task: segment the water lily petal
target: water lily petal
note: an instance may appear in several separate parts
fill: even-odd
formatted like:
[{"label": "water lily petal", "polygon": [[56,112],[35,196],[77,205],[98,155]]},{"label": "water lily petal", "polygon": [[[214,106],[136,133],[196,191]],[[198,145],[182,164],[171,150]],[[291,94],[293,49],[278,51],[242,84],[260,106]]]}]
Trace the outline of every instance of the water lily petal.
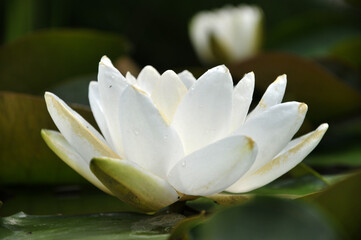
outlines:
[{"label": "water lily petal", "polygon": [[183,143],[185,153],[188,154],[226,136],[229,131],[229,126],[231,118],[232,106],[232,101],[233,81],[228,69],[223,65],[211,69],[201,76],[188,91],[179,105],[173,119],[172,125],[177,131]]},{"label": "water lily petal", "polygon": [[137,83],[137,81],[135,77],[129,72],[127,72],[126,75],[126,79],[128,83],[132,85],[136,85]]},{"label": "water lily petal", "polygon": [[124,92],[121,97],[120,110],[123,114],[119,117],[120,121],[119,124],[121,127],[122,135],[126,141],[124,141],[124,151],[126,159],[133,162],[157,175],[161,177],[165,177],[169,167],[176,161],[183,157],[183,149],[182,144],[175,130],[167,124],[160,113],[154,105],[149,97],[143,94],[130,86]]},{"label": "water lily petal", "polygon": [[168,70],[162,74],[158,83],[155,87],[152,93],[152,98],[154,103],[158,108],[158,109],[163,115],[165,119],[168,123],[172,122],[174,114],[180,102],[187,91],[187,89],[176,73],[170,70]]},{"label": "water lily petal", "polygon": [[105,156],[117,158],[118,156],[107,146],[105,141],[101,135],[84,119],[80,115],[74,111],[68,106],[60,99],[52,93],[46,92],[45,94],[45,98],[48,110],[55,124],[65,138],[88,163],[91,159],[96,156]]},{"label": "water lily petal", "polygon": [[253,111],[247,116],[247,120],[251,119],[252,118],[258,114],[277,104],[281,103],[285,92],[287,81],[287,77],[285,74],[280,76],[268,87],[259,103]]},{"label": "water lily petal", "polygon": [[239,179],[250,167],[254,162],[257,152],[257,147],[251,138],[244,136],[232,136],[218,141],[190,154],[180,161],[172,168],[168,174],[168,182],[180,192],[190,195],[204,196],[214,194],[222,191]]},{"label": "water lily petal", "polygon": [[255,77],[253,72],[252,72],[245,74],[245,75],[239,82],[236,86],[233,92],[232,117],[231,127],[231,131],[232,131],[242,126],[246,118],[252,99],[252,97],[254,89],[255,81]]},{"label": "water lily petal", "polygon": [[205,63],[209,63],[215,61],[215,58],[213,54],[209,43],[210,43],[209,39],[210,35],[209,33],[212,32],[213,28],[213,18],[207,14],[198,14],[197,13],[190,23],[189,30],[189,35],[193,44],[194,49],[196,52],[201,61]]},{"label": "water lily petal", "polygon": [[177,201],[179,196],[172,186],[171,186],[163,179],[155,175],[140,167],[136,163],[129,161],[103,157],[101,158],[94,158],[89,165],[92,171],[100,180],[107,187],[113,192],[115,196],[129,204],[130,204],[147,212],[154,212],[171,204]]},{"label": "water lily petal", "polygon": [[141,71],[138,76],[137,81],[139,88],[144,91],[150,95],[153,91],[154,88],[158,83],[160,76],[159,72],[153,67],[149,65],[147,66],[145,66]]},{"label": "water lily petal", "polygon": [[110,60],[105,56],[101,60],[99,64],[98,80],[98,84],[100,98],[100,102],[104,112],[108,127],[109,127],[112,140],[117,153],[121,156],[123,156],[122,141],[121,133],[120,133],[118,116],[119,114],[119,101],[121,94],[125,88],[129,85],[125,78],[121,74],[112,64]]},{"label": "water lily petal", "polygon": [[178,74],[179,77],[182,81],[188,90],[194,83],[195,83],[196,79],[193,75],[192,73],[187,70],[185,70]]},{"label": "water lily petal", "polygon": [[269,183],[287,172],[294,167],[304,159],[318,144],[327,130],[328,128],[328,124],[322,124],[314,131],[296,139],[290,142],[276,157],[252,174],[246,177],[241,181],[236,183],[226,190],[228,191],[237,193],[242,192],[247,192],[265,185]]},{"label": "water lily petal", "polygon": [[89,85],[89,101],[92,112],[95,119],[101,131],[107,142],[114,151],[117,151],[115,150],[113,141],[111,137],[107,122],[105,116],[103,108],[100,103],[100,96],[99,92],[98,83],[94,81],[92,81]]},{"label": "water lily petal", "polygon": [[81,157],[76,151],[67,141],[62,134],[56,131],[43,129],[41,132],[43,138],[49,147],[61,159],[68,165],[78,173],[85,178],[94,185],[103,191],[109,194],[113,195],[111,191],[102,184],[90,170],[88,162]]},{"label": "water lily petal", "polygon": [[234,134],[245,135],[251,137],[257,144],[259,151],[255,162],[247,174],[249,174],[257,170],[269,161],[275,156],[288,144],[303,122],[307,109],[307,105],[303,103],[293,102],[287,102],[271,107],[267,110],[257,115],[248,121],[240,128]]}]

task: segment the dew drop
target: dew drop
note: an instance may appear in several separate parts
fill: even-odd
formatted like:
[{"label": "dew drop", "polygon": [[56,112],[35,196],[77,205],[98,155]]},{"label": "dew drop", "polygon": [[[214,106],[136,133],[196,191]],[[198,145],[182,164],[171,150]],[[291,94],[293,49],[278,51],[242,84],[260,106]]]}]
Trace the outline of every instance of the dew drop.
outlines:
[{"label": "dew drop", "polygon": [[192,95],[194,90],[194,87],[191,87],[189,90],[189,94]]},{"label": "dew drop", "polygon": [[182,167],[185,167],[186,165],[186,161],[183,161],[182,163]]},{"label": "dew drop", "polygon": [[135,135],[139,135],[139,130],[138,129],[134,129],[133,132]]}]

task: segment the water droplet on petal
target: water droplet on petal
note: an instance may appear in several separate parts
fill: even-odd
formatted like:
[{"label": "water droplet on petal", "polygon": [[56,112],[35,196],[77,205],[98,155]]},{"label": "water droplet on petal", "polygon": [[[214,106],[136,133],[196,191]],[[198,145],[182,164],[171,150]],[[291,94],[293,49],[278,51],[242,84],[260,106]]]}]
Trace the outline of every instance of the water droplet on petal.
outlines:
[{"label": "water droplet on petal", "polygon": [[194,87],[191,87],[189,90],[189,94],[192,95],[194,90]]},{"label": "water droplet on petal", "polygon": [[138,129],[134,129],[133,132],[135,135],[139,135],[139,130]]}]

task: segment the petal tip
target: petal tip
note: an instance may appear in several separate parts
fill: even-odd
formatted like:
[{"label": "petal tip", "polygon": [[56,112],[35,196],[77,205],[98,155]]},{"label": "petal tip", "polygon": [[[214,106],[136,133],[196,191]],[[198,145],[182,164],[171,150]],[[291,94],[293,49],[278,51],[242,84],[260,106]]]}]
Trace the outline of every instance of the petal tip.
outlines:
[{"label": "petal tip", "polygon": [[252,71],[248,73],[247,72],[246,76],[249,76],[254,78],[255,76],[254,72]]},{"label": "petal tip", "polygon": [[298,107],[298,112],[303,115],[306,114],[306,113],[308,109],[308,108],[307,104],[303,103],[300,103]]},{"label": "petal tip", "polygon": [[217,67],[216,65],[215,70],[220,71],[224,73],[230,73],[229,69],[223,64],[218,66]]},{"label": "petal tip", "polygon": [[172,77],[178,77],[178,75],[172,70],[167,70],[160,76],[165,77],[169,77],[167,76]]},{"label": "petal tip", "polygon": [[282,84],[286,84],[287,80],[287,75],[285,74],[278,76],[276,80],[275,79],[275,83],[278,83],[284,85]]},{"label": "petal tip", "polygon": [[324,132],[326,132],[328,130],[329,126],[329,124],[328,123],[324,123],[320,125],[317,130]]},{"label": "petal tip", "polygon": [[99,66],[111,66],[113,65],[110,59],[105,55],[101,58],[101,59],[99,63]]},{"label": "petal tip", "polygon": [[55,99],[56,99],[56,95],[50,92],[45,92],[44,96],[46,104],[49,104],[50,102],[51,101]]}]

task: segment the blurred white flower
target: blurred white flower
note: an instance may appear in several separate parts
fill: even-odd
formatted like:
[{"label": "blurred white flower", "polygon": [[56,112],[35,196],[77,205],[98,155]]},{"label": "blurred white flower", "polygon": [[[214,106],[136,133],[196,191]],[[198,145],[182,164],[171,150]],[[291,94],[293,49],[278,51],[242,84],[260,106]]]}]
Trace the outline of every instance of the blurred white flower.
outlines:
[{"label": "blurred white flower", "polygon": [[223,62],[231,62],[238,61],[251,56],[257,53],[261,47],[262,35],[262,29],[263,13],[261,9],[255,6],[241,5],[238,7],[227,6],[223,8],[212,11],[206,11],[196,14],[191,21],[189,31],[191,41],[196,52],[201,61],[208,64]]},{"label": "blurred white flower", "polygon": [[49,130],[42,130],[42,135],[49,146],[62,160],[97,187],[145,211],[155,211],[188,196],[208,196],[225,190],[236,193],[246,192],[262,186],[274,180],[301,162],[316,146],[328,128],[328,124],[323,124],[313,132],[291,141],[304,119],[307,109],[306,104],[297,102],[281,103],[286,85],[286,76],[282,75],[269,86],[258,106],[247,115],[252,98],[254,86],[254,73],[247,73],[235,88],[228,69],[223,65],[210,69],[197,80],[187,71],[177,74],[169,70],[160,75],[153,67],[147,66],[142,70],[137,79],[129,73],[124,78],[107,57],[103,57],[99,65],[98,81],[91,82],[89,88],[89,98],[91,109],[101,131],[102,135],[54,94],[46,92],[45,97],[48,110],[60,132]]}]

